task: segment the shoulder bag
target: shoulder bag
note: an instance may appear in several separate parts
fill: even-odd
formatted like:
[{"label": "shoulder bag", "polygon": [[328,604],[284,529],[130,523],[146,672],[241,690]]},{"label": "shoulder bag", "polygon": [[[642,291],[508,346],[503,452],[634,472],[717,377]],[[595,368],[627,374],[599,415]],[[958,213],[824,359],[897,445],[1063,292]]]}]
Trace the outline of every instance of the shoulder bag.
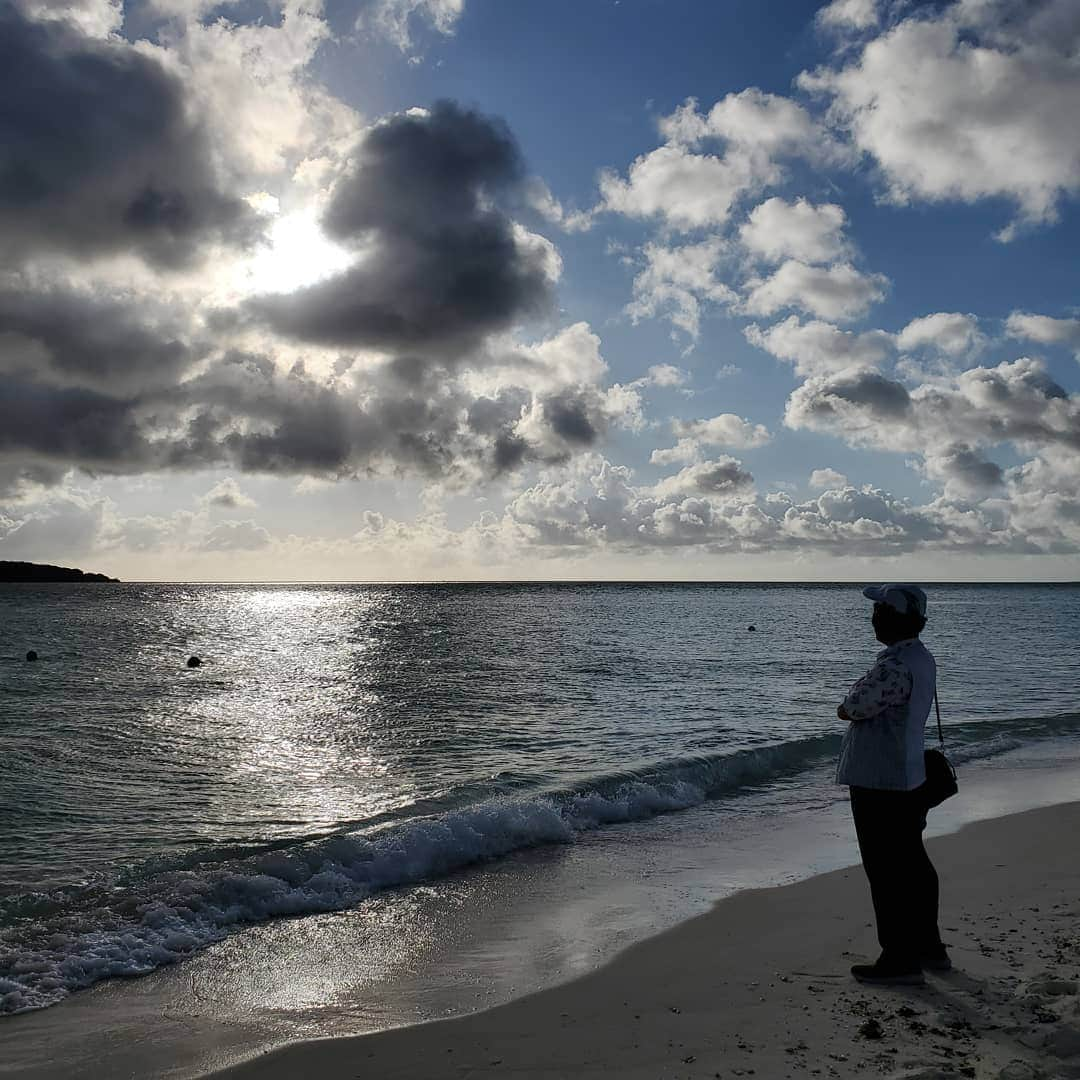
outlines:
[{"label": "shoulder bag", "polygon": [[944,752],[944,744],[939,705],[935,686],[934,698],[939,740],[939,747],[924,750],[926,780],[919,788],[928,809],[934,807],[958,793],[958,785],[956,771]]}]

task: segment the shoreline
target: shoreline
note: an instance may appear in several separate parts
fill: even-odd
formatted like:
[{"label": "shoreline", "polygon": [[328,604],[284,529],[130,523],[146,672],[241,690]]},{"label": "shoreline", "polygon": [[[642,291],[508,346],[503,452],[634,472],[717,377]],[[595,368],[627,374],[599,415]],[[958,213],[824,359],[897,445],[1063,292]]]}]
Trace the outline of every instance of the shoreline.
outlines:
[{"label": "shoreline", "polygon": [[[764,900],[836,872],[857,874],[850,917],[871,920],[869,901],[857,856],[847,803],[831,797],[835,789],[824,773],[803,810],[791,815],[779,790],[771,811],[744,813],[751,805],[737,797],[591,835],[579,844],[540,847],[427,884],[378,894],[356,909],[255,925],[179,963],[138,978],[106,981],[50,1007],[0,1021],[0,1075],[28,1080],[183,1079],[230,1074],[228,1069],[318,1047],[320,1038],[343,1049],[355,1040],[418,1031],[496,1013],[602,975],[609,967],[750,895]],[[927,836],[952,841],[971,822],[990,824],[1041,806],[1050,817],[1080,792],[1080,762],[1070,746],[1048,744],[994,757],[963,768],[961,796],[932,812]],[[943,928],[948,922],[950,873],[941,866],[944,892]],[[679,1064],[680,1072],[651,1071],[641,1075],[704,1076]],[[762,935],[771,928],[758,926],[743,933]],[[854,956],[835,969],[845,975]]]},{"label": "shoreline", "polygon": [[1080,1076],[1080,861],[1070,856],[1063,838],[1080,833],[1080,801],[976,822],[927,842],[942,879],[942,929],[957,968],[951,973],[928,976],[925,987],[862,987],[846,973],[851,962],[876,955],[869,896],[860,867],[847,867],[792,884],[742,892],[718,901],[712,910],[625,950],[606,965],[575,980],[478,1013],[375,1033],[293,1043],[208,1075],[221,1080],[275,1080],[309,1073],[334,1080],[363,1073],[387,1077],[567,1076],[670,1077],[906,1076],[920,1080],[958,1076],[1029,1080],[1044,1076]]}]

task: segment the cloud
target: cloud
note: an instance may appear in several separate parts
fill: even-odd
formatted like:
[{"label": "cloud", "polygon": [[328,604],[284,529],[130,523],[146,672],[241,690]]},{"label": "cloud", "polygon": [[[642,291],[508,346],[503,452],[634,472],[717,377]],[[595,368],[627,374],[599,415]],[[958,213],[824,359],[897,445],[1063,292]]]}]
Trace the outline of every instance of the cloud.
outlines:
[{"label": "cloud", "polygon": [[722,140],[732,146],[773,156],[788,155],[805,155],[818,159],[832,152],[827,136],[802,106],[788,98],[751,87],[737,93],[731,93],[715,103],[706,114],[699,113],[696,99],[690,98],[674,113],[660,121],[659,130],[670,142],[694,146],[708,139]]},{"label": "cloud", "polygon": [[846,219],[842,207],[830,203],[814,206],[802,197],[791,203],[774,196],[755,207],[739,230],[740,242],[751,254],[763,261],[775,263],[789,257],[807,264],[829,262],[846,254],[847,246],[843,234]]},{"label": "cloud", "polygon": [[119,38],[98,39],[86,36],[65,21],[30,21],[10,4],[0,10],[0,97],[6,104],[0,115],[0,258],[10,264],[43,252],[61,252],[82,257],[133,251],[151,263],[174,267],[192,262],[212,244],[248,245],[257,235],[256,216],[244,201],[226,190],[214,168],[207,130],[191,113],[184,83],[152,56]]},{"label": "cloud", "polygon": [[864,30],[877,25],[879,20],[877,8],[877,0],[833,0],[817,12],[816,19],[820,26],[830,29],[846,29]]},{"label": "cloud", "polygon": [[29,505],[0,507],[0,554],[6,559],[39,561],[55,558],[69,558],[80,555],[92,549],[102,529],[106,508],[104,501],[82,492],[68,490],[51,492],[32,501]]},{"label": "cloud", "polygon": [[[561,480],[543,479],[517,496],[507,507],[505,534],[515,530],[520,544],[563,551],[637,551],[692,547],[705,552],[773,552],[887,556],[915,550],[1037,549],[1007,512],[994,517],[978,507],[941,498],[921,508],[870,485],[860,488],[844,485],[801,503],[784,493],[755,494],[751,479],[733,458],[695,464],[649,488],[635,485],[630,469],[582,459],[572,475]],[[1062,532],[1058,518],[1049,520],[1043,543],[1077,547],[1080,531]]]},{"label": "cloud", "polygon": [[74,26],[82,33],[90,37],[107,38],[120,29],[123,21],[122,0],[16,0],[14,5],[28,17],[35,20],[65,22]]},{"label": "cloud", "polygon": [[897,336],[897,347],[906,351],[929,348],[952,357],[978,352],[985,344],[985,338],[978,329],[978,320],[974,315],[957,313],[936,313],[910,321]]},{"label": "cloud", "polygon": [[930,381],[910,391],[902,384],[875,372],[863,370],[810,378],[790,395],[785,414],[787,426],[833,433],[850,444],[918,454],[927,460],[932,476],[953,476],[970,487],[978,480],[990,482],[997,474],[984,458],[972,456],[975,451],[1007,443],[1026,453],[1040,453],[1057,446],[1071,453],[1080,450],[1080,395],[1070,395],[1051,379],[1041,361],[1023,358],[991,367],[972,367],[956,375]]},{"label": "cloud", "polygon": [[949,443],[943,447],[930,449],[924,457],[924,470],[929,477],[943,483],[946,496],[965,498],[988,494],[1002,487],[1004,482],[1004,471],[999,465],[987,459],[984,454],[964,443]]},{"label": "cloud", "polygon": [[795,316],[790,317],[764,330],[754,323],[744,328],[744,335],[751,344],[793,364],[797,375],[808,376],[836,373],[852,367],[877,367],[891,355],[894,349],[892,336],[878,329],[859,333],[843,330],[829,323],[816,320],[803,323]]},{"label": "cloud", "polygon": [[705,496],[722,497],[746,491],[753,485],[753,476],[743,468],[738,460],[722,454],[718,459],[702,461],[688,465],[674,475],[664,478],[654,486],[653,491],[656,496],[663,498]]},{"label": "cloud", "polygon": [[[857,148],[876,160],[890,200],[902,204],[915,199],[973,201],[995,197],[1009,198],[1018,206],[1022,223],[1054,221],[1061,196],[1080,190],[1080,114],[1074,105],[1080,93],[1080,71],[1074,61],[1080,37],[1080,23],[1072,0],[1022,5],[966,1],[921,10],[868,42],[851,64],[802,74],[797,83],[804,89],[831,97],[830,118],[851,135]],[[1012,226],[998,235],[1008,240],[1016,231]]]},{"label": "cloud", "polygon": [[[785,423],[790,427],[824,431],[841,434],[851,443],[883,444],[894,435],[899,422],[907,419],[911,413],[911,397],[903,385],[875,371],[863,369],[853,369],[829,376],[812,376],[790,395],[785,412]],[[906,445],[892,446],[898,450],[913,448]]]},{"label": "cloud", "polygon": [[764,176],[756,174],[753,160],[740,154],[730,158],[692,153],[682,145],[665,145],[635,159],[625,180],[613,172],[602,173],[600,180],[602,209],[634,218],[660,218],[671,227],[684,231],[723,224],[731,213],[734,202],[742,193],[776,177],[775,169],[769,163],[763,167]]},{"label": "cloud", "polygon": [[525,182],[523,196],[524,203],[547,220],[557,225],[565,231],[570,233],[586,231],[591,227],[594,211],[567,210],[553,194],[543,179],[537,176],[530,176]]},{"label": "cloud", "polygon": [[6,287],[0,284],[0,373],[65,385],[77,385],[120,394],[171,384],[211,351],[204,334],[193,327],[182,311],[173,307],[166,296],[136,299],[126,291],[98,291],[32,276],[8,275]]},{"label": "cloud", "polygon": [[224,521],[216,525],[208,532],[202,543],[203,551],[252,551],[267,547],[271,542],[271,537],[268,531],[251,520]]},{"label": "cloud", "polygon": [[1014,311],[1008,316],[1005,329],[1008,337],[1032,341],[1045,345],[1063,345],[1077,349],[1080,355],[1080,319],[1072,318],[1055,318],[1047,316]]},{"label": "cloud", "polygon": [[871,305],[884,297],[888,279],[882,274],[863,274],[848,263],[843,263],[826,268],[810,266],[796,260],[788,259],[768,278],[754,279],[747,283],[748,293],[744,305],[747,313],[769,315],[786,308],[795,308],[824,319],[847,321],[861,317]]},{"label": "cloud", "polygon": [[[633,161],[625,179],[613,170],[602,171],[600,178],[601,204],[596,208],[640,219],[658,219],[671,228],[686,231],[725,224],[739,198],[780,182],[784,175],[782,160],[799,156],[822,161],[835,152],[835,144],[799,104],[787,98],[750,88],[721,99],[706,113],[699,112],[697,100],[691,98],[658,125],[666,143]],[[694,150],[706,141],[723,144],[722,153],[699,153]]]},{"label": "cloud", "polygon": [[231,350],[202,362],[182,378],[125,394],[44,382],[27,372],[0,375],[0,476],[8,487],[17,487],[22,476],[47,474],[55,480],[68,468],[117,474],[227,467],[247,472],[339,478],[364,474],[413,475],[463,486],[531,461],[566,460],[600,441],[612,425],[640,426],[640,398],[634,387],[597,385],[607,366],[599,355],[599,340],[581,323],[502,358],[503,368],[482,357],[478,370],[396,358],[369,365],[346,365],[331,378],[309,371],[300,360],[283,372],[268,354]]},{"label": "cloud", "polygon": [[703,304],[734,304],[738,298],[732,289],[717,278],[717,270],[726,246],[716,238],[696,244],[668,247],[658,243],[647,243],[643,249],[646,265],[635,277],[633,285],[634,299],[625,309],[635,324],[645,318],[652,318],[665,314],[674,327],[684,333],[693,344],[699,338]]},{"label": "cloud", "polygon": [[691,438],[703,444],[741,449],[756,448],[768,443],[772,437],[765,425],[757,424],[734,414],[726,413],[707,419],[687,421],[677,420],[673,422],[674,431],[680,437]]},{"label": "cloud", "polygon": [[517,227],[492,201],[518,191],[524,174],[518,147],[504,123],[445,101],[431,108],[397,115],[370,128],[357,148],[352,169],[334,187],[322,222],[330,238],[356,250],[356,262],[346,271],[296,292],[251,300],[250,310],[274,330],[294,338],[326,344],[454,355],[476,348],[485,336],[549,309],[559,261],[549,243]]},{"label": "cloud", "polygon": [[457,22],[464,13],[465,0],[374,0],[368,11],[362,11],[355,22],[358,29],[370,27],[388,39],[403,52],[409,52],[413,46],[410,24],[415,20],[422,20],[443,36],[449,36],[454,33]]},{"label": "cloud", "polygon": [[[313,170],[333,171],[353,143],[360,120],[354,110],[332,96],[308,69],[319,48],[333,36],[322,14],[322,0],[267,0],[274,18],[247,22],[205,17],[216,5],[212,0],[196,3],[179,0],[177,13],[158,30],[159,48],[140,45],[184,83],[190,107],[199,117],[214,159],[222,164],[234,187],[246,193],[253,187],[269,184],[291,203]],[[156,0],[156,8],[167,11],[170,6]]]},{"label": "cloud", "polygon": [[682,462],[699,463],[705,460],[704,447],[711,446],[744,449],[757,448],[771,441],[772,436],[766,427],[733,414],[721,414],[713,418],[687,421],[679,420],[672,421],[672,428],[679,440],[672,448],[652,450],[650,463],[665,466]]},{"label": "cloud", "polygon": [[646,380],[649,384],[662,387],[672,387],[685,385],[689,378],[688,372],[674,365],[667,363],[650,366],[647,372]]},{"label": "cloud", "polygon": [[255,500],[243,492],[235,479],[231,477],[226,477],[213,486],[199,501],[205,506],[232,510],[239,509],[254,509],[257,505]]},{"label": "cloud", "polygon": [[703,447],[699,442],[691,438],[680,438],[673,447],[653,449],[650,455],[650,463],[656,465],[665,467],[677,464],[698,462],[704,460],[705,454]]},{"label": "cloud", "polygon": [[811,472],[808,482],[810,487],[821,489],[834,489],[848,487],[848,480],[845,475],[831,468],[816,469]]}]

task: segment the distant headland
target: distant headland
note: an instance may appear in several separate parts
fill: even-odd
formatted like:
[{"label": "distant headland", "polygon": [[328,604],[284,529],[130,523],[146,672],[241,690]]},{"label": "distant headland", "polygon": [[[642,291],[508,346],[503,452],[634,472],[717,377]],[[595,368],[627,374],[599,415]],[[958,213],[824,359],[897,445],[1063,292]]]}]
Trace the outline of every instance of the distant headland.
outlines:
[{"label": "distant headland", "polygon": [[5,582],[117,582],[118,580],[99,573],[88,573],[79,569],[26,562],[0,560],[0,583]]}]

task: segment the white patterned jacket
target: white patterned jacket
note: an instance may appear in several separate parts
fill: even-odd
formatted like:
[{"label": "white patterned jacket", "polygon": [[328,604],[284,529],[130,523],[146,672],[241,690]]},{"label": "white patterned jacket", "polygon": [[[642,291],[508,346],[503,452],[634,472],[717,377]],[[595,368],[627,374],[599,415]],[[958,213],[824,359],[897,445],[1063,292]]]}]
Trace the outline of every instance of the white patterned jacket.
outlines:
[{"label": "white patterned jacket", "polygon": [[909,638],[893,644],[878,654],[874,667],[853,685],[841,706],[852,720],[843,738],[836,781],[845,785],[892,790],[911,790],[925,782],[924,751],[924,728],[932,704],[936,682],[936,664],[934,658],[918,638]]}]

